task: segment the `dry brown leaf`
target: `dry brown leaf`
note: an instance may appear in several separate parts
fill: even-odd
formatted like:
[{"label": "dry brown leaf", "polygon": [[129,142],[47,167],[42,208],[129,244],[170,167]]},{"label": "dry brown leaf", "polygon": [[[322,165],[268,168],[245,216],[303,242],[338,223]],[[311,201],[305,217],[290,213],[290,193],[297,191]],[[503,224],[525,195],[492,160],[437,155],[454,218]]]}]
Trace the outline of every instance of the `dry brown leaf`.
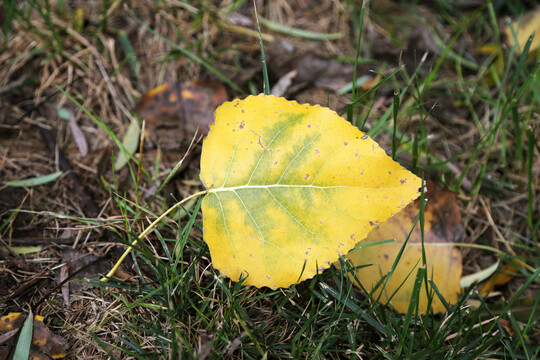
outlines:
[{"label": "dry brown leaf", "polygon": [[[34,360],[47,359],[51,357],[55,359],[63,358],[67,355],[68,345],[64,338],[55,334],[48,329],[43,322],[43,317],[35,314],[34,319],[34,323],[32,343],[30,351],[30,359]],[[0,359],[9,359],[12,355],[17,342],[18,334],[27,316],[26,314],[15,312],[0,318]]]},{"label": "dry brown leaf", "polygon": [[197,80],[192,82],[183,82],[166,83],[151,90],[144,95],[136,107],[136,112],[146,120],[151,135],[155,141],[165,148],[178,148],[183,139],[189,141],[198,128],[200,133],[206,134],[210,123],[214,120],[213,114],[217,107],[227,100],[227,94],[225,88],[219,82]]},{"label": "dry brown leaf", "polygon": [[[98,280],[102,275],[108,271],[108,263],[101,261],[96,261],[99,259],[93,255],[84,253],[71,249],[66,249],[62,258],[62,263],[64,264],[57,273],[57,283],[60,283],[71,276],[73,276],[73,280]],[[71,281],[64,284],[63,283],[62,290],[63,301],[66,306],[69,306],[70,293],[75,292],[84,291],[93,288],[93,284],[87,281]]]}]

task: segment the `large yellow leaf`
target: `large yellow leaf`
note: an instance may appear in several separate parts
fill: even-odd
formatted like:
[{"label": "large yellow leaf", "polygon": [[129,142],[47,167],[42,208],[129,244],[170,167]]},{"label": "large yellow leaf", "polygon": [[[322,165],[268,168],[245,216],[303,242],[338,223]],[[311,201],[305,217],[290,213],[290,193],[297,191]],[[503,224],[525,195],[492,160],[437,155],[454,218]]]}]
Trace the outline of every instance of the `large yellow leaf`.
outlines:
[{"label": "large yellow leaf", "polygon": [[[460,251],[454,247],[454,242],[460,240],[464,232],[461,222],[461,216],[456,196],[432,182],[428,182],[426,196],[428,200],[425,207],[424,247],[427,261],[427,275],[434,283],[447,302],[453,304],[457,302],[461,291],[460,284],[462,269],[462,259]],[[363,248],[352,251],[346,256],[353,266],[372,265],[356,270],[356,277],[368,292],[372,290],[390,271],[398,254],[413,226],[419,210],[419,199],[401,212],[371,232],[361,244],[365,245],[387,239],[395,239],[395,242]],[[383,304],[390,302],[398,312],[407,313],[418,268],[423,265],[421,235],[419,224],[413,230],[399,262],[381,295],[382,285],[373,291],[373,298],[379,298]],[[427,309],[428,299],[424,285],[422,284],[419,301],[420,312],[425,313]],[[442,312],[446,310],[438,296],[434,295],[431,309],[435,312]]]},{"label": "large yellow leaf", "polygon": [[317,272],[329,267],[341,254],[345,254],[375,226],[399,211],[418,196],[421,180],[388,157],[374,141],[329,109],[318,106],[302,105],[273,96],[260,95],[224,103],[216,112],[216,120],[203,144],[201,160],[201,178],[209,191],[202,203],[204,238],[209,246],[214,267],[233,280],[238,280],[243,273],[247,278],[246,283],[260,287],[285,287],[299,281],[313,277]]}]

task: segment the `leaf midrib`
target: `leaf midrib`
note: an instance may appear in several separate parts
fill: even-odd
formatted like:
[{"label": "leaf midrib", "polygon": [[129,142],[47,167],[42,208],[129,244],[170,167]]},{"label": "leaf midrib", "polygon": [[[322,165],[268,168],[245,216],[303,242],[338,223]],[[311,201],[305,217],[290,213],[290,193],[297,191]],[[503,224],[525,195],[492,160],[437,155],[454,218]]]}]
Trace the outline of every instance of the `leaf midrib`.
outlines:
[{"label": "leaf midrib", "polygon": [[307,184],[308,185],[290,184],[271,184],[267,185],[244,185],[229,187],[223,187],[212,189],[212,188],[207,190],[207,194],[229,191],[234,191],[246,189],[257,189],[280,188],[308,188],[326,190],[324,189],[345,188],[351,189],[374,190],[390,189],[399,188],[403,188],[403,185],[399,186],[394,186],[378,188],[374,188],[357,186],[336,185],[322,186],[318,186]]}]

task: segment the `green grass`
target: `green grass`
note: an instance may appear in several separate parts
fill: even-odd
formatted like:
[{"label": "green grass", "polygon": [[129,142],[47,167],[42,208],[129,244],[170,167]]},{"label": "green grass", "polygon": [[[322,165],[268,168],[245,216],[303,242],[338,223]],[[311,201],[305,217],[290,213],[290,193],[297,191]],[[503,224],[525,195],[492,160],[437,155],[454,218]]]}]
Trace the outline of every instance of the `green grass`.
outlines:
[{"label": "green grass", "polygon": [[[340,358],[344,357],[397,358],[509,358],[532,359],[539,356],[538,348],[526,340],[529,333],[538,322],[538,299],[530,309],[530,316],[521,328],[510,310],[522,292],[538,279],[539,270],[530,273],[525,270],[521,275],[525,281],[515,295],[497,314],[473,288],[466,289],[459,303],[449,307],[445,315],[418,315],[417,301],[420,290],[428,280],[425,267],[421,267],[417,273],[409,310],[405,316],[379,304],[369,296],[358,295],[348,274],[354,273],[346,261],[341,261],[341,269],[330,269],[312,279],[279,291],[257,290],[218,276],[210,267],[208,248],[200,238],[189,235],[194,227],[200,229],[197,216],[200,204],[198,202],[185,225],[172,229],[176,237],[166,238],[156,229],[155,234],[161,246],[157,253],[167,256],[162,259],[142,242],[134,254],[134,262],[153,275],[148,283],[141,272],[139,285],[119,283],[108,290],[115,296],[125,295],[136,300],[126,302],[122,310],[125,327],[115,346],[133,357],[144,359],[184,356],[194,358],[235,356],[240,358]],[[506,172],[522,169],[528,174],[529,210],[526,217],[533,241],[539,224],[533,224],[532,168],[534,147],[534,132],[517,123],[516,109],[521,104],[536,104],[538,65],[526,66],[525,54],[516,58],[514,49],[510,49],[506,59],[507,66],[494,91],[486,92],[480,82],[495,65],[483,64],[475,76],[464,78],[459,58],[453,57],[458,75],[456,83],[441,84],[449,92],[455,86],[474,89],[454,94],[470,108],[475,128],[481,136],[476,147],[466,150],[468,157],[464,171],[447,185],[457,190],[473,168],[478,169],[470,197],[478,196],[486,182],[486,174],[490,172],[492,153],[500,162],[494,166],[505,164],[509,154],[517,153],[518,161],[506,167]],[[409,118],[416,112],[425,120],[422,100],[437,80],[437,71],[451,48],[451,41],[426,77],[420,79],[417,72],[406,78],[406,84],[396,81],[396,87],[400,89],[393,107],[374,127],[378,131],[389,131],[393,136],[393,154],[403,145],[411,151],[410,141],[403,132],[398,139],[398,118]],[[440,172],[451,159],[438,159],[430,154],[427,128],[423,120],[413,143],[416,153],[426,161],[419,168],[427,172]],[[525,132],[527,137],[527,152],[521,144],[515,149],[508,148],[508,142],[495,151],[494,144],[503,134],[522,140]],[[474,104],[485,104],[493,109],[493,115],[483,124]],[[498,321],[499,317],[509,320],[518,331],[511,336]],[[408,108],[399,108],[400,101],[413,98]],[[522,121],[526,124],[532,121],[532,109]],[[351,104],[359,103],[353,86]],[[480,303],[476,308],[466,305],[471,299]],[[142,339],[153,339],[145,348],[141,347]],[[480,10],[477,15],[464,20],[469,24],[480,15]],[[419,220],[423,228],[423,210]],[[431,295],[442,297],[438,291]]]},{"label": "green grass", "polygon": [[[503,231],[504,237],[492,242],[485,233],[468,234],[479,246],[509,248],[516,252],[498,256],[504,263],[517,259],[527,263],[515,277],[516,288],[510,296],[495,304],[482,297],[473,286],[465,289],[458,303],[448,305],[446,314],[418,313],[419,292],[431,282],[425,266],[410,275],[416,280],[407,314],[398,314],[391,307],[381,305],[366,288],[362,293],[353,284],[354,268],[342,257],[339,268],[333,267],[311,279],[282,290],[258,289],[224,278],[212,267],[209,249],[203,240],[200,212],[201,198],[171,212],[143,239],[139,235],[159,214],[155,209],[165,210],[167,185],[180,166],[180,161],[161,184],[150,174],[155,173],[126,150],[109,125],[83,106],[84,94],[71,95],[67,89],[61,91],[102,129],[129,159],[130,186],[126,189],[118,185],[115,178],[102,180],[123,220],[112,228],[119,239],[127,246],[137,242],[130,256],[137,279],[92,282],[104,291],[115,304],[90,331],[94,339],[112,359],[219,358],[295,358],[452,359],[497,358],[534,359],[540,357],[540,350],[533,340],[540,321],[539,296],[531,303],[522,302],[521,296],[539,285],[540,261],[538,203],[534,153],[538,151],[538,118],[540,62],[518,52],[517,48],[501,49],[501,54],[485,58],[483,63],[475,64],[451,49],[464,30],[481,32],[498,41],[499,28],[493,5],[489,3],[458,22],[446,4],[442,16],[449,22],[454,35],[444,40],[431,66],[420,55],[412,73],[401,67],[383,76],[381,81],[369,91],[363,93],[354,85],[348,96],[347,119],[375,138],[390,136],[392,156],[399,160],[409,154],[409,164],[418,174],[438,180],[462,196],[464,216],[468,225],[482,214],[468,214],[469,206],[480,196],[493,201],[507,192],[527,194],[527,208],[515,208],[516,225]],[[429,99],[443,97],[464,105],[470,113],[470,120],[464,127],[478,137],[473,145],[443,158],[445,144],[431,141],[432,109],[426,106]],[[6,0],[10,13],[8,25],[17,20],[25,30],[44,37],[50,54],[65,56],[61,29],[51,21],[49,1],[39,11],[48,32],[36,27],[29,19],[29,9],[38,3],[31,2],[28,9],[16,7]],[[140,21],[140,26],[170,46],[172,59],[176,50],[229,85],[236,95],[248,93],[219,71],[215,60],[197,54],[197,49],[178,45]],[[379,90],[390,83],[396,90],[392,103],[379,119],[372,119],[371,112]],[[136,77],[140,63],[127,36],[119,33],[124,52],[131,54],[121,65]],[[139,192],[145,180],[158,187],[154,196],[145,200]],[[364,10],[350,3],[361,18],[353,20],[358,31],[363,25]],[[431,295],[447,303],[435,285]],[[417,226],[425,226],[422,205]],[[203,1],[196,4],[210,11],[217,11]],[[451,170],[456,162],[462,167],[459,175]],[[268,77],[265,69],[264,88],[269,92]],[[499,56],[504,65],[501,73],[497,67]],[[455,76],[440,75],[452,68]],[[486,78],[491,78],[494,86],[485,86]],[[384,277],[378,285],[384,287],[388,279]],[[479,268],[489,266],[478,259]],[[367,40],[357,38],[357,47]],[[359,48],[354,63],[359,64]],[[512,324],[512,334],[505,324]],[[526,308],[525,315],[516,310]],[[356,71],[351,83],[356,84]],[[472,185],[464,188],[465,180]],[[97,222],[108,228],[107,222]]]}]

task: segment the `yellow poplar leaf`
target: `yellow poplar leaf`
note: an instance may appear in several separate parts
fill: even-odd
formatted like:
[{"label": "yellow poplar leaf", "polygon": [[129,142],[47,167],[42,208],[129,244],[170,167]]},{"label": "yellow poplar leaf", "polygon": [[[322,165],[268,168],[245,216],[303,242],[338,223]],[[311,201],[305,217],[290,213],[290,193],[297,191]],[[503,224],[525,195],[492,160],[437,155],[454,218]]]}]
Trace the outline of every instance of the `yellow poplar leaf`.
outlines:
[{"label": "yellow poplar leaf", "polygon": [[215,122],[203,144],[200,176],[208,191],[202,203],[204,238],[210,249],[213,266],[226,276],[236,281],[243,275],[247,278],[245,283],[259,287],[284,287],[312,277],[350,250],[374,227],[399,211],[418,196],[421,180],[392,159],[371,139],[331,110],[320,106],[302,105],[279,97],[261,95],[225,103],[216,110]]},{"label": "yellow poplar leaf", "polygon": [[[454,194],[428,181],[426,194],[427,202],[424,210],[424,239],[427,264],[427,277],[433,281],[444,298],[450,304],[456,303],[461,292],[460,281],[462,270],[462,255],[453,243],[461,238],[464,232],[457,200]],[[346,256],[353,266],[372,265],[357,269],[356,276],[367,291],[371,291],[390,271],[399,252],[413,225],[419,210],[419,199],[408,206],[401,212],[371,232],[361,244],[364,246],[368,244],[394,238],[395,242],[377,245],[352,251]],[[385,305],[389,301],[399,313],[407,313],[418,268],[422,266],[422,249],[420,228],[418,223],[410,236],[404,251],[382,295],[380,296],[382,285],[373,291],[373,299],[379,298]],[[420,312],[426,313],[428,300],[424,284],[420,293],[419,306]],[[436,313],[446,310],[436,294],[433,294],[432,310]]]}]

